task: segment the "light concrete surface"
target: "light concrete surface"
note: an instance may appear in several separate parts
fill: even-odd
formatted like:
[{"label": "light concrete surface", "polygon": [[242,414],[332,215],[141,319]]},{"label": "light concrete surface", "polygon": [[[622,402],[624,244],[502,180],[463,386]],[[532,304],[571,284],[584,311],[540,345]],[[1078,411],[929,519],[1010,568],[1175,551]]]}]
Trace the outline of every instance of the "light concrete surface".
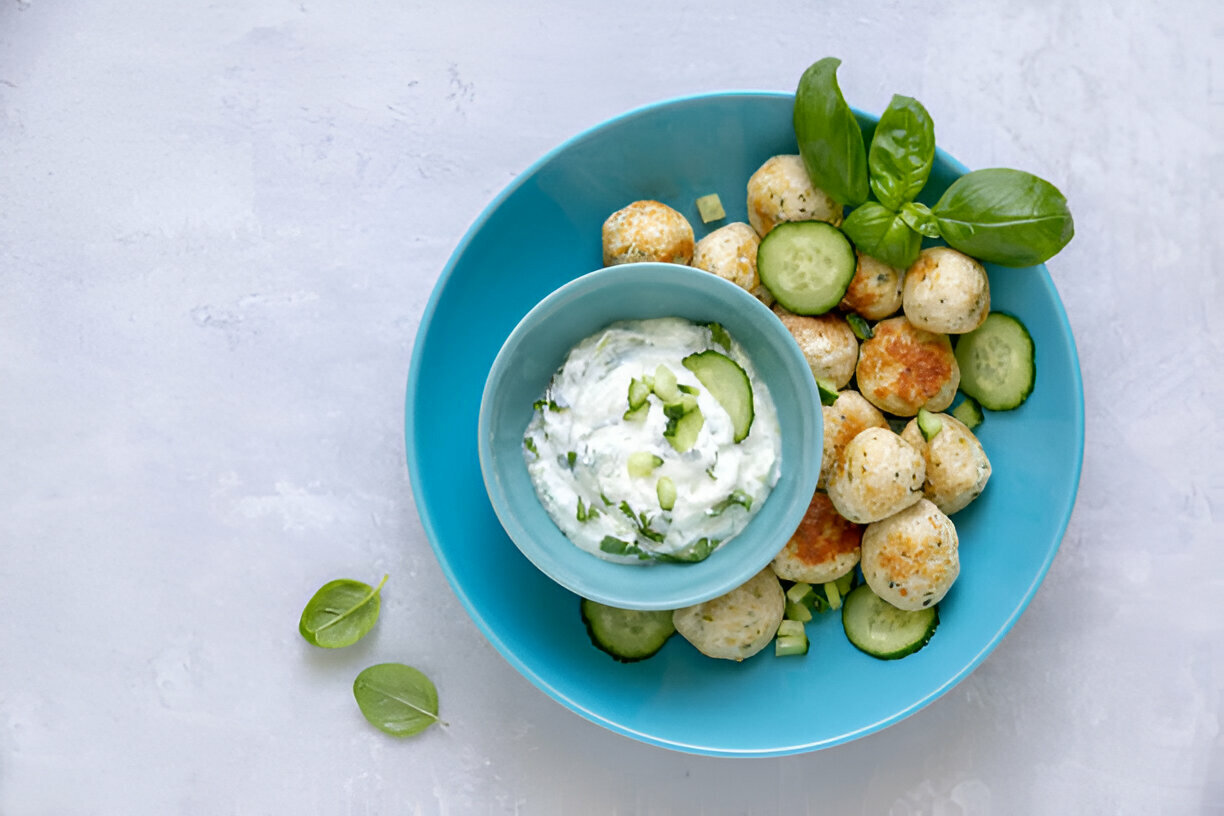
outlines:
[{"label": "light concrete surface", "polygon": [[[0,0],[0,810],[6,816],[77,814],[969,814],[1224,813],[1224,491],[1221,149],[1224,126],[1224,10],[1214,1],[1075,0],[754,4],[721,2],[515,3],[289,0]],[[853,105],[879,112],[895,91],[919,97],[934,116],[941,144],[971,167],[1016,166],[1056,181],[1072,202],[1078,236],[1050,265],[1076,333],[1087,395],[1087,450],[1077,509],[1049,577],[1012,633],[968,679],[911,719],[854,743],[812,754],[765,760],[710,759],[669,752],[615,735],[562,708],[516,673],[471,624],[443,577],[416,516],[405,469],[401,403],[414,335],[438,273],[473,218],[517,173],[560,141],[632,106],[695,91],[738,88],[792,89],[804,67],[827,53],[843,57],[842,86]],[[399,742],[368,728],[354,709],[348,679],[364,665],[405,655],[437,681],[449,727]],[[293,624],[314,587],[358,568],[390,574],[383,625],[352,650],[324,654],[302,643]]]}]

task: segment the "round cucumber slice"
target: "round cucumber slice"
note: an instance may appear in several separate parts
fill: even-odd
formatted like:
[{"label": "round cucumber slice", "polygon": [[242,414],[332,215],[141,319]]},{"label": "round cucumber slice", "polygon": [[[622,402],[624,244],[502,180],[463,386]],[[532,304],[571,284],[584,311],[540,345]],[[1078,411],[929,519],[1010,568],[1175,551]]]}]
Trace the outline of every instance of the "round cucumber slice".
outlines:
[{"label": "round cucumber slice", "polygon": [[807,315],[823,314],[839,304],[855,274],[857,259],[851,242],[836,226],[820,221],[780,223],[767,234],[758,247],[758,271],[761,281],[783,307],[796,314]]}]

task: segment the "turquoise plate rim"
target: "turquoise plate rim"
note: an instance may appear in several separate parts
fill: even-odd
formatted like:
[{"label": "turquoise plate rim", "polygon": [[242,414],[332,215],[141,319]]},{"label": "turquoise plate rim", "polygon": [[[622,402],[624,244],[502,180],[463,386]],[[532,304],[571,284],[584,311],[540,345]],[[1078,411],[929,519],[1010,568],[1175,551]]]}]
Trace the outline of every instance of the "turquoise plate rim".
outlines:
[{"label": "turquoise plate rim", "polygon": [[[464,234],[438,277],[421,317],[410,362],[405,401],[406,455],[412,492],[419,517],[441,569],[466,612],[484,636],[511,665],[538,688],[575,713],[614,732],[651,744],[692,754],[728,757],[765,757],[790,755],[823,749],[858,739],[905,719],[941,697],[971,673],[995,649],[1028,606],[1048,572],[1064,538],[1075,505],[1082,473],[1084,446],[1084,405],[1083,380],[1074,334],[1062,302],[1044,264],[1034,268],[1041,270],[1041,283],[1053,305],[1055,318],[1067,337],[1071,368],[1071,388],[1075,399],[1072,432],[1075,443],[1070,496],[1057,523],[1057,536],[1016,606],[980,650],[931,691],[884,718],[827,738],[755,749],[700,745],[673,740],[628,727],[580,703],[553,686],[511,649],[482,616],[456,576],[438,540],[438,533],[428,507],[421,501],[422,475],[413,436],[413,402],[418,386],[425,337],[442,296],[464,252],[505,200],[560,154],[605,129],[665,107],[719,97],[753,97],[793,99],[793,92],[737,89],[689,94],[643,104],[578,132],[538,158],[514,178],[483,209]],[[962,174],[969,168],[937,146],[937,157]],[[853,108],[859,119],[878,120],[878,116]]]}]

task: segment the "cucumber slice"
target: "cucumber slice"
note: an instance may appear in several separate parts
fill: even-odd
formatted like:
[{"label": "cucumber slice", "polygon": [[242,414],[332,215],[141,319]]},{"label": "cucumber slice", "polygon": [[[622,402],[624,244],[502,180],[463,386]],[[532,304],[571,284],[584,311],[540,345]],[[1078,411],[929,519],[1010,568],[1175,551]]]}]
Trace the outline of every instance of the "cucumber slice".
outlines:
[{"label": "cucumber slice", "polygon": [[669,477],[663,476],[656,482],[656,494],[661,510],[669,511],[673,509],[677,498],[677,489],[673,480]]},{"label": "cucumber slice", "polygon": [[924,440],[928,442],[942,430],[943,424],[939,417],[923,408],[920,408],[916,418],[916,424]]},{"label": "cucumber slice", "polygon": [[961,375],[960,389],[989,410],[1011,410],[1022,404],[1032,391],[1035,379],[1035,352],[1031,336],[1022,322],[1014,316],[1001,312],[991,312],[978,328],[960,337],[956,345],[955,354]]},{"label": "cucumber slice", "polygon": [[707,223],[725,218],[726,214],[720,198],[718,194],[710,194],[701,196],[696,199],[696,204],[698,211],[703,223]]},{"label": "cucumber slice", "polygon": [[678,387],[678,383],[675,374],[668,368],[661,364],[657,367],[653,380],[652,389],[664,404],[673,402],[679,399],[681,393]]},{"label": "cucumber slice", "polygon": [[809,604],[814,595],[814,590],[811,585],[805,582],[795,582],[786,592],[786,597],[788,601],[800,604]]},{"label": "cucumber slice", "polygon": [[927,644],[938,625],[937,605],[916,611],[899,610],[878,597],[867,584],[863,584],[851,591],[845,599],[842,609],[842,623],[847,637],[854,646],[870,656],[885,660],[902,658],[917,651]]},{"label": "cucumber slice", "polygon": [[677,453],[684,453],[692,448],[704,423],[704,418],[699,408],[693,410],[677,418],[670,418],[663,432],[663,436]]},{"label": "cucumber slice", "polygon": [[630,410],[637,409],[645,404],[652,390],[652,386],[649,382],[634,377],[629,384],[627,397]]},{"label": "cucumber slice", "polygon": [[855,571],[852,569],[834,581],[836,586],[843,597],[847,595],[853,587],[855,582]]},{"label": "cucumber slice", "polygon": [[823,585],[825,596],[828,601],[830,609],[835,611],[842,607],[843,601],[841,593],[839,588],[835,582],[828,582]]},{"label": "cucumber slice", "polygon": [[643,422],[647,417],[649,412],[650,406],[649,402],[643,402],[640,406],[628,410],[621,416],[625,421],[636,422]]},{"label": "cucumber slice", "polygon": [[783,222],[772,229],[758,246],[757,267],[761,281],[783,307],[792,312],[803,315],[823,314],[836,306],[842,299],[855,273],[857,259],[851,243],[839,229],[823,221]]},{"label": "cucumber slice", "polygon": [[976,400],[971,397],[966,396],[963,401],[952,410],[952,416],[962,422],[968,428],[972,430],[978,427],[983,421],[984,417],[980,406]]},{"label": "cucumber slice", "polygon": [[637,451],[630,454],[627,459],[627,469],[630,476],[637,478],[649,476],[656,468],[663,464],[662,458],[648,451]]},{"label": "cucumber slice", "polygon": [[696,409],[698,405],[696,397],[688,393],[681,393],[676,401],[667,403],[663,406],[665,416],[672,419],[676,419]]},{"label": "cucumber slice", "polygon": [[720,324],[716,322],[711,322],[704,325],[711,331],[711,341],[720,346],[726,351],[730,352],[732,344],[732,340],[726,329]]},{"label": "cucumber slice", "polygon": [[714,350],[707,350],[686,356],[682,362],[685,367],[692,371],[728,414],[732,420],[734,442],[739,442],[748,436],[754,417],[753,393],[750,381],[743,368],[732,359]]},{"label": "cucumber slice", "polygon": [[846,315],[846,319],[856,337],[860,340],[867,340],[873,338],[873,330],[869,323],[862,317],[856,313],[851,312]]},{"label": "cucumber slice", "polygon": [[808,649],[808,640],[803,622],[794,620],[784,619],[779,626],[775,641],[775,657],[790,656],[807,654]]},{"label": "cucumber slice", "polygon": [[814,618],[811,609],[806,605],[801,603],[797,603],[788,599],[785,605],[785,619],[806,623]]},{"label": "cucumber slice", "polygon": [[836,401],[838,397],[838,391],[835,385],[831,381],[821,378],[816,378],[819,398],[822,405],[827,406],[833,405]]},{"label": "cucumber slice", "polygon": [[671,611],[649,611],[620,609],[582,598],[580,605],[581,615],[592,644],[617,660],[626,663],[640,661],[657,653],[675,631]]}]

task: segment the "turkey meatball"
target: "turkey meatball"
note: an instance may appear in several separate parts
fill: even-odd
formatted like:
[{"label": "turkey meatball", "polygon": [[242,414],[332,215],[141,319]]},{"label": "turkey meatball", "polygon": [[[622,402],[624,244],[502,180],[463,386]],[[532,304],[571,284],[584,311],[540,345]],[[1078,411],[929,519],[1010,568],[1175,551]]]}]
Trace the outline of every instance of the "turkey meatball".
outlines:
[{"label": "turkey meatball", "polygon": [[859,561],[862,527],[846,519],[839,514],[826,494],[817,491],[797,529],[772,562],[773,571],[782,579],[817,584],[833,581],[852,570]]},{"label": "turkey meatball", "polygon": [[824,487],[832,469],[848,444],[862,431],[870,427],[888,428],[888,424],[882,413],[856,391],[844,390],[839,393],[833,405],[822,405],[823,423],[823,451],[818,487]]},{"label": "turkey meatball", "polygon": [[864,577],[871,590],[883,600],[902,610],[913,611],[928,607],[942,600],[959,574],[958,535],[952,520],[930,501],[922,499],[910,507],[883,520],[868,525],[863,535],[861,564]]},{"label": "turkey meatball", "polygon": [[875,321],[889,317],[901,309],[903,288],[904,270],[890,266],[875,258],[858,252],[856,271],[840,304],[842,309],[855,312],[867,320]]},{"label": "turkey meatball", "polygon": [[862,343],[856,371],[858,390],[870,401],[883,411],[901,416],[914,416],[921,407],[933,412],[943,410],[951,404],[960,381],[960,373],[949,338],[944,334],[933,333],[914,326],[906,317],[899,316],[879,322],[873,329],[873,337]]},{"label": "turkey meatball", "polygon": [[739,286],[760,299],[767,305],[773,305],[774,298],[761,283],[757,271],[757,254],[760,238],[751,226],[743,222],[733,222],[713,231],[697,242],[693,254],[692,265],[721,277]]},{"label": "turkey meatball", "polygon": [[749,222],[762,238],[778,224],[783,222],[821,220],[840,226],[843,208],[823,191],[813,186],[801,157],[797,155],[778,155],[770,158],[750,177],[747,187],[747,203]]},{"label": "turkey meatball", "polygon": [[925,463],[920,453],[911,445],[888,428],[868,428],[855,436],[831,470],[827,485],[828,495],[838,512],[850,521],[862,524],[874,522],[895,514],[920,500],[925,479]]},{"label": "turkey meatball", "polygon": [[770,568],[766,567],[742,585],[721,596],[702,603],[676,610],[673,614],[673,621],[677,631],[697,649],[710,657],[740,661],[757,653],[771,642],[785,614],[785,595],[778,578]]},{"label": "turkey meatball", "polygon": [[981,494],[991,474],[991,465],[981,444],[969,428],[950,414],[934,414],[942,423],[941,428],[929,441],[925,440],[915,420],[911,420],[900,435],[924,456],[926,467],[926,480],[923,487],[923,494],[944,513],[950,515],[962,509]]},{"label": "turkey meatball", "polygon": [[903,311],[912,324],[927,331],[957,334],[966,333],[980,326],[989,312],[990,306],[989,280],[985,269],[981,263],[966,255],[948,247],[932,247],[922,251],[918,258],[905,274],[902,301]]},{"label": "turkey meatball", "polygon": [[657,201],[644,200],[634,202],[610,215],[602,226],[603,261],[606,266],[628,263],[650,261],[689,264],[694,252],[694,233],[691,225],[681,213]]},{"label": "turkey meatball", "polygon": [[775,304],[774,311],[797,342],[814,376],[828,381],[839,389],[844,387],[854,375],[859,351],[858,341],[845,317],[831,313],[813,317],[794,314]]}]

